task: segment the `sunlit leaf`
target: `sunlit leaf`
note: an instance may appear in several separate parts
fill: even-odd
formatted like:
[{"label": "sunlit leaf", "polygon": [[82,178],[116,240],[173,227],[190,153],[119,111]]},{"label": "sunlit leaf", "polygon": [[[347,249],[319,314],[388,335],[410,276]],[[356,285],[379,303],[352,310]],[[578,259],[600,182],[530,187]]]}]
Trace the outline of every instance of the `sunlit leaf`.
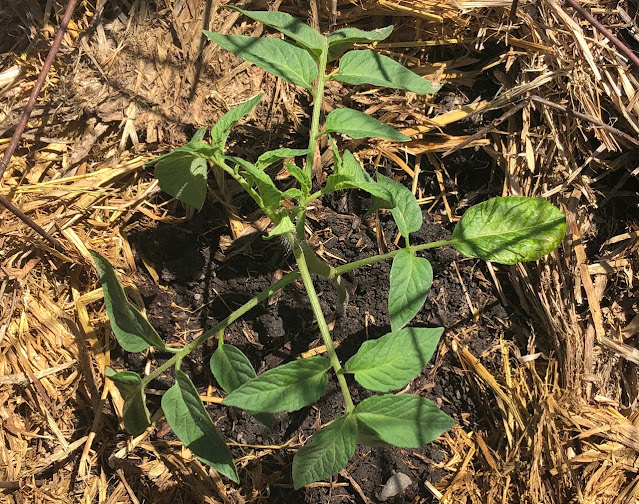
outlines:
[{"label": "sunlit leaf", "polygon": [[324,47],[326,39],[318,31],[299,20],[289,14],[276,11],[250,11],[229,5],[224,7],[238,11],[247,16],[270,27],[275,29],[294,40],[300,45],[311,51],[315,56],[319,55]]},{"label": "sunlit leaf", "polygon": [[336,59],[356,43],[368,43],[377,42],[385,39],[392,33],[393,25],[383,28],[370,31],[366,31],[355,28],[345,28],[337,30],[328,36],[329,54],[329,61]]},{"label": "sunlit leaf", "polygon": [[253,164],[243,159],[232,156],[225,156],[225,159],[238,165],[242,168],[245,178],[257,186],[258,191],[261,197],[261,201],[256,201],[261,207],[271,213],[275,213],[278,209],[285,196],[283,192],[276,187],[273,181],[268,174]]},{"label": "sunlit leaf", "polygon": [[305,155],[308,153],[308,149],[300,149],[280,148],[270,151],[268,151],[259,156],[259,157],[255,164],[257,168],[263,170],[269,166],[281,160]]},{"label": "sunlit leaf", "polygon": [[315,402],[322,396],[328,382],[327,371],[330,367],[330,362],[326,357],[316,356],[287,363],[269,370],[245,383],[226,397],[223,403],[229,406],[234,406],[250,411],[273,413],[284,411],[295,411]]},{"label": "sunlit leaf", "polygon": [[384,394],[367,398],[357,405],[355,410],[357,421],[372,431],[383,441],[394,446],[408,448],[418,448],[431,442],[455,424],[454,420],[443,412],[430,400],[410,394],[396,395]]},{"label": "sunlit leaf", "polygon": [[301,186],[303,190],[309,192],[312,187],[312,183],[310,178],[308,174],[303,170],[296,165],[289,162],[285,162],[285,165],[289,171],[291,175],[297,179]]},{"label": "sunlit leaf", "polygon": [[128,352],[139,352],[151,346],[155,346],[164,349],[165,345],[157,333],[136,307],[129,302],[121,285],[116,276],[113,268],[108,260],[95,251],[90,251],[98,273],[102,287],[107,314],[114,334],[121,347]]},{"label": "sunlit leaf", "polygon": [[468,209],[453,231],[452,242],[455,248],[466,257],[478,257],[484,260],[505,264],[514,264],[520,262],[537,260],[552,251],[563,239],[566,227],[565,215],[557,208],[544,199],[520,196],[510,196],[490,199]]},{"label": "sunlit leaf", "polygon": [[382,392],[401,389],[417,376],[426,365],[432,356],[443,332],[443,328],[422,328],[410,327],[386,334],[379,339],[366,341],[360,347],[356,354],[345,363],[344,368],[346,372],[353,373],[356,381],[366,389]]},{"label": "sunlit leaf", "polygon": [[254,64],[274,75],[283,79],[292,84],[312,90],[312,83],[318,74],[318,68],[312,56],[304,49],[284,40],[273,38],[250,37],[238,35],[225,35],[204,31],[205,35],[221,47]]},{"label": "sunlit leaf", "polygon": [[355,85],[368,84],[383,87],[406,90],[421,94],[430,94],[439,90],[441,86],[433,84],[429,81],[421,77],[394,60],[388,57],[370,50],[358,50],[349,52],[340,59],[339,70],[332,78],[344,83]]},{"label": "sunlit leaf", "polygon": [[378,184],[389,192],[392,196],[395,204],[391,211],[393,217],[401,234],[405,237],[408,237],[410,233],[416,232],[421,228],[423,221],[421,210],[415,197],[410,190],[402,184],[380,174],[377,177]]},{"label": "sunlit leaf", "polygon": [[382,186],[373,180],[350,151],[345,150],[343,156],[334,166],[335,172],[329,176],[323,190],[323,194],[327,194],[333,191],[353,188],[363,190],[383,201],[385,205],[391,207],[395,204],[392,195]]},{"label": "sunlit leaf", "polygon": [[411,139],[402,133],[366,114],[349,108],[341,108],[333,110],[329,113],[326,119],[325,132],[330,133],[341,133],[355,139],[370,138],[383,138],[401,142],[405,142]]},{"label": "sunlit leaf", "polygon": [[390,276],[390,285],[388,301],[389,315],[392,330],[397,331],[409,323],[422,308],[428,295],[433,279],[432,267],[427,259],[414,256],[408,249],[402,249],[393,259]]},{"label": "sunlit leaf", "polygon": [[221,157],[224,153],[225,146],[229,133],[236,123],[251,112],[263,97],[263,93],[261,93],[231,109],[218,120],[211,130],[212,147],[216,150],[216,156]]}]

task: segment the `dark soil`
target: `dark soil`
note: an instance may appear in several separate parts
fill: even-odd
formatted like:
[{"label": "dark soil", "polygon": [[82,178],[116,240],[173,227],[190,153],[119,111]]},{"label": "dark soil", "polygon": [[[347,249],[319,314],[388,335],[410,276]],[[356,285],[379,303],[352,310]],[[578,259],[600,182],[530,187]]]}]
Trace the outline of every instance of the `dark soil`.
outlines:
[{"label": "dark soil", "polygon": [[[155,285],[141,261],[137,286],[142,294],[150,321],[167,342],[191,341],[194,333],[211,328],[225,316],[275,281],[276,275],[292,270],[294,260],[280,241],[266,241],[258,234],[242,238],[222,253],[220,242],[230,233],[222,207],[208,205],[189,222],[176,226],[163,225],[131,235],[137,251],[160,275],[160,285]],[[411,325],[446,327],[440,348],[448,348],[452,333],[478,355],[491,346],[495,338],[494,318],[505,319],[508,315],[494,295],[492,284],[486,281],[478,263],[460,258],[452,248],[441,248],[423,254],[432,264],[435,277],[427,302]],[[322,344],[302,284],[292,283],[279,296],[259,305],[227,329],[224,340],[240,348],[249,357],[258,373],[295,358],[298,354]],[[446,458],[444,447],[437,442],[418,450],[359,447],[346,470],[371,501],[394,472],[406,473],[414,483],[390,502],[432,502],[424,481],[436,483],[448,474],[437,465]],[[360,220],[370,200],[354,190],[328,198],[310,212],[308,221],[314,230],[313,243],[320,244],[326,260],[337,265],[379,253],[373,219]],[[388,333],[387,297],[390,261],[355,270],[346,276],[350,299],[345,316],[336,318],[332,337],[339,343],[338,354],[343,362],[356,352],[363,341]],[[343,413],[343,402],[334,379],[319,403],[290,414],[277,414],[271,431],[241,410],[217,406],[208,408],[219,430],[229,440],[244,444],[281,445],[293,437],[308,440],[319,425],[324,424]],[[352,485],[318,486],[293,492],[289,468],[294,450],[283,450],[250,463],[240,472],[244,487],[265,494],[270,487],[269,502],[324,503],[336,498],[352,502],[362,502]],[[410,385],[410,391],[431,399],[461,424],[484,421],[471,415],[475,409],[459,366],[450,352],[441,352],[432,362],[438,362],[437,370],[431,363]],[[182,365],[200,391],[216,384],[207,364],[214,349],[215,339],[193,353]],[[424,212],[424,226],[412,239],[416,244],[448,238],[453,226],[434,225],[432,217]],[[318,277],[316,284],[325,314],[330,315],[335,310],[336,296],[330,284]],[[121,354],[121,364],[130,370],[141,370],[145,364],[141,355]],[[389,214],[379,216],[387,242],[391,246],[397,230]],[[473,304],[482,314],[476,323],[452,262],[456,261]],[[371,394],[350,380],[355,403]],[[151,387],[164,390],[173,383],[169,373]],[[169,429],[161,425],[158,430],[165,440],[173,439]],[[250,476],[256,463],[261,464],[259,482]],[[433,185],[426,170],[422,186]],[[235,457],[245,454],[241,448],[233,448]],[[334,480],[349,483],[341,475]]]}]

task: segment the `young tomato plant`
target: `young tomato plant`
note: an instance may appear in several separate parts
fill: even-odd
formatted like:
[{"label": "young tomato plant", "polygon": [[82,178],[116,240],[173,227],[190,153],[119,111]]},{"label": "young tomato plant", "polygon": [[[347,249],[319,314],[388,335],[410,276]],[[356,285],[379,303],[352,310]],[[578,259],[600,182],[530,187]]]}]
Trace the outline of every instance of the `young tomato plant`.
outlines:
[{"label": "young tomato plant", "polygon": [[[420,373],[433,354],[444,329],[408,326],[425,303],[433,278],[432,266],[419,252],[436,247],[452,246],[464,256],[505,264],[536,260],[557,247],[565,232],[565,216],[547,201],[521,196],[494,198],[472,207],[462,216],[449,240],[417,244],[410,237],[422,227],[422,212],[413,194],[400,183],[381,175],[371,177],[350,151],[339,151],[331,136],[339,133],[356,139],[374,137],[403,142],[410,138],[360,111],[338,107],[321,119],[325,83],[334,79],[345,84],[382,86],[424,94],[433,93],[439,88],[388,57],[366,50],[351,50],[355,43],[377,42],[389,36],[393,26],[370,32],[352,28],[341,29],[325,36],[287,14],[276,12],[256,12],[230,7],[283,33],[289,40],[205,33],[213,42],[311,94],[313,104],[308,145],[305,149],[281,148],[263,153],[253,162],[226,154],[224,145],[233,126],[252,111],[261,98],[261,94],[230,110],[210,130],[210,142],[205,141],[206,130],[200,130],[188,144],[152,162],[162,190],[199,210],[205,203],[208,165],[218,166],[243,187],[273,223],[267,238],[278,237],[289,242],[298,267],[232,313],[218,325],[180,349],[168,348],[139,311],[128,301],[111,265],[100,255],[93,252],[113,333],[125,352],[140,352],[152,346],[174,355],[143,378],[134,372],[107,370],[107,376],[115,383],[124,398],[123,419],[126,428],[133,436],[144,431],[151,421],[145,400],[145,388],[149,382],[170,368],[174,368],[175,384],[163,395],[161,404],[166,420],[180,440],[201,460],[236,482],[240,480],[230,451],[216,429],[189,377],[180,368],[182,359],[203,342],[219,334],[218,345],[210,361],[212,373],[225,394],[223,405],[242,408],[269,426],[272,413],[294,411],[318,401],[325,392],[331,368],[344,398],[344,413],[316,432],[310,442],[296,452],[293,462],[294,488],[331,477],[345,467],[358,443],[415,448],[430,442],[455,423],[429,400],[412,394],[395,395]],[[303,283],[328,354],[289,362],[257,375],[247,357],[237,348],[223,342],[223,329],[261,302],[300,277]],[[318,197],[345,189],[360,189],[372,195],[372,210],[389,209],[403,238],[403,248],[333,268],[317,256],[306,240],[304,226],[307,206]],[[313,282],[313,274],[330,279],[344,304],[348,301],[340,276],[356,268],[392,259],[388,304],[391,332],[378,339],[365,342],[343,365],[339,360]],[[320,137],[328,135],[334,159],[332,173],[322,187],[312,180],[313,164]],[[297,186],[281,191],[265,169],[283,161]],[[378,393],[354,405],[345,376],[349,373],[361,387]],[[307,158],[302,167],[288,161],[297,157]],[[282,205],[286,198],[295,204]],[[337,69],[331,63],[339,58]]]}]

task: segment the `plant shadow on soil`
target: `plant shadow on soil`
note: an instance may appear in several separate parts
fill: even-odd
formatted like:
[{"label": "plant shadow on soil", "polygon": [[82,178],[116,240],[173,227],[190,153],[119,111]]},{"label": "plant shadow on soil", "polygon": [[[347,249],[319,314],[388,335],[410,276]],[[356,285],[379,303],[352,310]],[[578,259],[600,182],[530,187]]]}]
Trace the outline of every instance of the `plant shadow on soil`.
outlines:
[{"label": "plant shadow on soil", "polygon": [[[267,241],[257,234],[240,238],[222,253],[220,247],[229,232],[223,208],[207,206],[191,220],[179,225],[163,225],[129,234],[137,253],[140,274],[136,283],[145,303],[148,318],[165,341],[186,343],[200,330],[208,330],[235,309],[274,282],[277,274],[293,268],[293,257],[277,240]],[[492,285],[474,272],[475,261],[463,262],[452,248],[440,248],[423,254],[432,264],[435,278],[427,302],[411,325],[446,328],[442,341],[448,341],[450,328],[473,327],[462,340],[477,355],[493,344],[496,335],[492,319],[509,317],[494,295]],[[259,305],[227,329],[224,340],[245,352],[259,374],[322,344],[302,284],[293,282],[276,297]],[[345,274],[350,297],[345,317],[331,317],[337,302],[332,286],[320,278],[315,279],[323,310],[334,322],[332,336],[339,345],[337,352],[343,362],[353,355],[364,340],[380,337],[390,330],[387,312],[388,281],[391,262],[383,262]],[[346,470],[367,497],[376,502],[378,492],[394,471],[406,473],[414,483],[390,502],[429,502],[430,495],[423,482],[436,483],[448,474],[436,465],[446,459],[442,444],[436,442],[418,450],[358,447]],[[293,437],[309,440],[316,428],[343,414],[343,402],[336,381],[332,379],[323,398],[316,404],[293,413],[275,415],[274,429],[270,430],[242,411],[217,405],[206,406],[221,433],[230,442],[253,445],[281,445]],[[372,219],[364,222],[354,216],[364,214],[369,200],[355,190],[330,196],[309,213],[309,221],[328,261],[337,265],[379,253]],[[361,503],[354,486],[314,486],[294,492],[291,484],[290,465],[294,451],[285,449],[250,462],[240,471],[244,487],[269,495],[269,502],[322,503],[339,496]],[[437,371],[432,363],[410,384],[409,391],[429,398],[464,426],[483,419],[465,416],[476,408],[456,359],[449,352],[439,356]],[[184,360],[182,365],[200,391],[216,384],[207,364],[217,342],[215,337]],[[452,228],[434,224],[427,213],[422,229],[412,237],[415,244],[448,238]],[[141,355],[121,353],[117,365],[141,373],[147,359]],[[476,324],[452,263],[457,259],[470,297],[482,315]],[[390,244],[397,232],[389,214],[381,214],[381,225]],[[349,383],[356,403],[372,395],[350,379]],[[165,390],[173,384],[170,372],[154,381],[150,388]],[[167,427],[160,422],[158,441],[175,439]],[[159,287],[148,275],[143,263],[152,264],[159,275]],[[159,407],[159,398],[148,395],[152,409]],[[235,457],[247,454],[241,447],[231,447]],[[257,481],[252,472],[261,474]]]}]

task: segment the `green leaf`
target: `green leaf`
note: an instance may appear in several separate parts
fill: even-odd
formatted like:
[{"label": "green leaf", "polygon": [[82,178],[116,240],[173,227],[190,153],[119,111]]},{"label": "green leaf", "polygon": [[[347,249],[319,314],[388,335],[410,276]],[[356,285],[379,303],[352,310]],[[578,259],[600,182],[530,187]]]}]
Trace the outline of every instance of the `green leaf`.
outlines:
[{"label": "green leaf", "polygon": [[265,239],[271,239],[275,237],[295,232],[295,225],[293,221],[285,208],[276,214],[275,219],[277,221],[275,227],[266,235]]},{"label": "green leaf", "polygon": [[284,411],[296,411],[318,400],[323,394],[328,382],[327,370],[331,367],[330,362],[327,358],[319,356],[298,360],[273,368],[250,380],[234,391],[225,398],[223,403],[229,406],[234,406],[250,411],[273,413]]},{"label": "green leaf", "polygon": [[329,133],[334,132],[342,133],[347,135],[354,139],[370,138],[371,137],[388,139],[401,142],[410,141],[409,137],[372,117],[364,113],[351,109],[343,108],[333,110],[329,113],[326,119],[325,132]]},{"label": "green leaf", "polygon": [[565,233],[566,225],[565,215],[557,208],[543,199],[521,196],[510,196],[491,199],[469,208],[456,226],[451,241],[455,248],[466,257],[478,257],[486,261],[509,264],[539,259],[553,250],[561,241]]},{"label": "green leaf", "polygon": [[150,414],[145,402],[145,395],[142,387],[141,378],[137,373],[129,371],[116,372],[108,366],[105,369],[105,373],[108,378],[113,381],[120,393],[124,401],[122,414],[125,428],[131,435],[136,436],[142,434],[151,423]]},{"label": "green leaf", "polygon": [[225,392],[229,393],[256,376],[254,369],[249,360],[243,352],[234,346],[227,344],[221,344],[215,351],[210,360],[210,368],[216,380]]},{"label": "green leaf", "polygon": [[389,333],[376,340],[370,340],[363,343],[356,354],[347,361],[344,368],[347,373],[354,373],[355,380],[364,387],[370,390],[381,392],[401,389],[417,376],[426,365],[432,356],[443,332],[443,328],[415,328],[411,327]]},{"label": "green leaf", "polygon": [[201,210],[205,200],[207,185],[207,161],[200,157],[195,156],[186,152],[174,151],[156,162],[154,174],[158,180],[161,189],[172,196],[183,202]]},{"label": "green leaf", "polygon": [[232,455],[205,408],[194,385],[186,374],[178,369],[175,373],[175,384],[163,395],[161,403],[167,422],[179,439],[203,462],[209,465],[233,481],[239,484],[239,479]]},{"label": "green leaf", "polygon": [[406,90],[421,94],[432,94],[442,87],[434,84],[416,74],[393,59],[370,50],[358,50],[349,52],[340,59],[339,70],[332,78],[344,83],[355,85],[370,84],[376,86]]},{"label": "green leaf", "polygon": [[273,213],[278,209],[285,196],[283,192],[278,189],[268,174],[253,164],[240,158],[232,156],[225,156],[224,159],[229,160],[238,165],[244,170],[245,177],[252,183],[257,186],[262,201],[256,201],[262,208],[268,212]]},{"label": "green leaf", "polygon": [[238,11],[254,20],[255,20],[275,29],[294,40],[317,56],[320,54],[324,47],[325,39],[318,31],[290,15],[286,13],[271,11],[247,11],[234,6],[227,5],[224,7]]},{"label": "green leaf", "polygon": [[206,128],[200,128],[189,142],[185,145],[176,149],[149,162],[144,166],[155,165],[155,175],[159,182],[161,189],[179,200],[200,210],[203,206],[206,194],[207,182],[207,159],[215,156],[216,149],[202,141],[206,132]]},{"label": "green leaf", "polygon": [[251,112],[263,97],[263,93],[261,93],[232,109],[222,116],[213,127],[211,131],[212,145],[218,156],[222,156],[224,153],[225,146],[229,133],[236,123]]},{"label": "green leaf", "polygon": [[431,442],[448,429],[454,425],[455,421],[439,409],[430,400],[410,394],[400,395],[385,394],[371,397],[359,403],[355,410],[357,421],[372,431],[383,441],[394,446],[408,448],[418,448]]},{"label": "green leaf", "polygon": [[386,39],[391,33],[393,29],[392,25],[383,28],[371,31],[366,31],[355,28],[343,28],[332,33],[327,37],[329,48],[329,56],[328,60],[331,61],[337,58],[350,48],[356,43],[370,43],[380,41]]},{"label": "green leaf", "polygon": [[388,191],[393,197],[395,204],[391,211],[400,233],[406,238],[412,233],[417,231],[421,228],[423,221],[422,213],[418,203],[411,191],[402,184],[380,174],[378,174],[377,179],[379,185]]},{"label": "green leaf", "polygon": [[373,447],[388,447],[389,444],[381,440],[377,434],[371,429],[366,426],[360,422],[358,422],[357,429],[357,443],[360,444]]},{"label": "green leaf", "polygon": [[[220,344],[210,359],[210,368],[216,380],[223,390],[228,394],[256,376],[255,370],[249,360],[243,352],[236,347],[228,344]],[[255,413],[247,412],[254,416],[267,427],[272,428],[272,418],[266,414]]]},{"label": "green leaf", "polygon": [[295,490],[311,483],[327,479],[344,468],[355,451],[357,435],[357,423],[354,414],[348,414],[336,419],[315,433],[311,442],[298,450],[294,457],[292,471]]},{"label": "green leaf", "polygon": [[278,77],[282,78],[291,84],[298,85],[312,91],[312,83],[317,76],[318,67],[311,55],[304,49],[284,40],[273,38],[264,38],[235,35],[225,35],[204,31],[207,37],[222,47]]},{"label": "green leaf", "polygon": [[[206,135],[207,128],[199,128],[194,135],[189,143],[191,144],[195,144],[202,143],[202,139],[203,140],[205,135]],[[202,144],[205,145],[207,144]]]},{"label": "green leaf", "polygon": [[297,179],[301,186],[304,191],[310,192],[312,185],[311,179],[307,173],[296,165],[289,162],[285,162],[285,165],[289,171],[291,175]]},{"label": "green leaf", "polygon": [[395,257],[392,264],[390,276],[390,286],[388,302],[390,323],[392,331],[398,331],[411,321],[420,310],[424,304],[433,281],[433,273],[431,265],[427,259],[414,256],[408,249],[402,249]]},{"label": "green leaf", "polygon": [[136,307],[129,302],[121,285],[116,276],[113,268],[106,258],[94,251],[90,251],[100,278],[108,317],[114,334],[121,347],[128,352],[139,352],[151,346],[166,349],[165,345],[157,333]]},{"label": "green leaf", "polygon": [[280,148],[270,151],[268,151],[259,156],[259,157],[255,164],[258,169],[264,170],[269,166],[281,160],[305,155],[308,153],[308,149],[300,149]]},{"label": "green leaf", "polygon": [[394,206],[394,201],[390,192],[375,182],[363,168],[360,163],[350,151],[346,150],[343,155],[343,158],[334,164],[335,173],[328,177],[324,188],[321,194],[326,194],[333,191],[353,188],[363,190],[383,201],[385,205]]}]

